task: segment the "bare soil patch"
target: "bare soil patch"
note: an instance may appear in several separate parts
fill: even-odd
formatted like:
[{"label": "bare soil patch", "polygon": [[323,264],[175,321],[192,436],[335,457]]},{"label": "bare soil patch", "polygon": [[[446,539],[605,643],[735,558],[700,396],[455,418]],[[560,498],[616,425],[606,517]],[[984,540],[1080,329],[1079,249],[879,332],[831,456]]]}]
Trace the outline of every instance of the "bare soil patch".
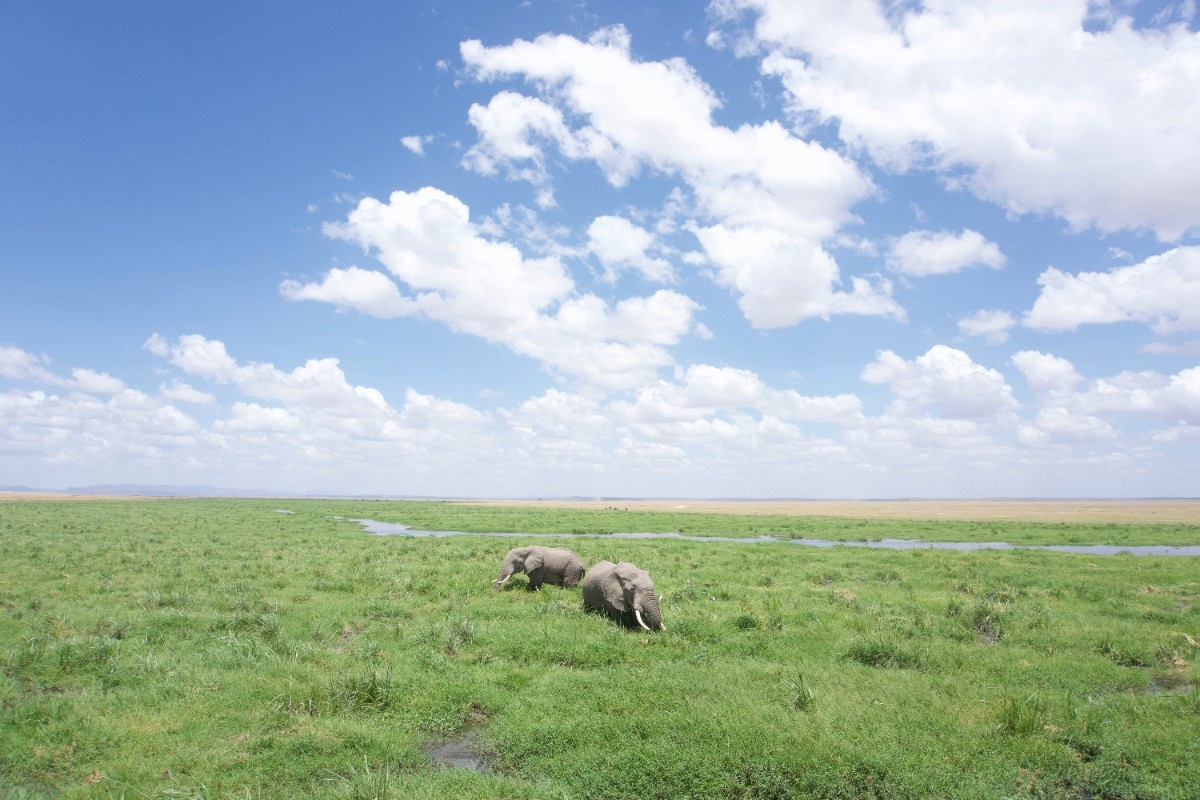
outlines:
[{"label": "bare soil patch", "polygon": [[868,519],[1071,522],[1084,523],[1200,524],[1200,500],[888,500],[874,501],[832,500],[700,500],[687,499],[605,500],[494,500],[461,502],[485,505],[603,510],[612,509],[635,511],[673,511],[678,512],[829,517]]}]

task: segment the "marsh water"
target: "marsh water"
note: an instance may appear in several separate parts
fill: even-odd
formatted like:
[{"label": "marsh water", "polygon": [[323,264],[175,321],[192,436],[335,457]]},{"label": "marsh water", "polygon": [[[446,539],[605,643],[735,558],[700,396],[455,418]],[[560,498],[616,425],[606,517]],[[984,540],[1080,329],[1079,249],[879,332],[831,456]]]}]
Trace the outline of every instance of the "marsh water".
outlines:
[{"label": "marsh water", "polygon": [[1139,546],[1101,545],[1017,545],[1001,542],[951,542],[890,539],[863,541],[842,541],[806,538],[695,536],[668,532],[664,533],[642,532],[589,534],[573,533],[544,533],[536,534],[505,532],[476,533],[457,531],[432,531],[416,529],[402,524],[360,518],[351,520],[362,525],[369,534],[381,536],[407,536],[419,538],[441,538],[466,535],[524,539],[535,538],[569,539],[575,538],[659,539],[705,542],[726,542],[743,544],[784,543],[814,547],[845,546],[899,550],[934,549],[964,551],[1029,549],[1085,554],[1100,556],[1122,554],[1138,556],[1200,556],[1200,545],[1169,546],[1161,545]]}]

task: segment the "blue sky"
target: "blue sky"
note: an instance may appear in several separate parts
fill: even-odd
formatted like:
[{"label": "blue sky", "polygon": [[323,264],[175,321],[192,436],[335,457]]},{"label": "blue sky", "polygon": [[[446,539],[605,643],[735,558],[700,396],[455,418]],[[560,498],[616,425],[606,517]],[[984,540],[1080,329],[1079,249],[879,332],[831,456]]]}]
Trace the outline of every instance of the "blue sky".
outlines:
[{"label": "blue sky", "polygon": [[280,491],[472,496],[887,497],[1198,496],[1200,467],[1200,45],[1195,3],[721,0],[711,3],[529,3],[4,3],[0,16],[0,484],[60,487],[98,483],[196,484]]}]

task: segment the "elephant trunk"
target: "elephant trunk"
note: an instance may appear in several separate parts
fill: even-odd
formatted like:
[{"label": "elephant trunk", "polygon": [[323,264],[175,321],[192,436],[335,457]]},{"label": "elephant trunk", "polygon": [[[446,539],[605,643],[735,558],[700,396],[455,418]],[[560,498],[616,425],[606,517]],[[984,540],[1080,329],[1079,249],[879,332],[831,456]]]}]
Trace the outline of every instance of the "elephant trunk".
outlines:
[{"label": "elephant trunk", "polygon": [[648,630],[655,631],[664,629],[659,605],[653,589],[641,589],[636,596],[634,606],[635,616],[640,626]]},{"label": "elephant trunk", "polygon": [[514,570],[511,566],[505,565],[499,574],[498,578],[493,581],[494,590],[498,590],[514,573]]}]

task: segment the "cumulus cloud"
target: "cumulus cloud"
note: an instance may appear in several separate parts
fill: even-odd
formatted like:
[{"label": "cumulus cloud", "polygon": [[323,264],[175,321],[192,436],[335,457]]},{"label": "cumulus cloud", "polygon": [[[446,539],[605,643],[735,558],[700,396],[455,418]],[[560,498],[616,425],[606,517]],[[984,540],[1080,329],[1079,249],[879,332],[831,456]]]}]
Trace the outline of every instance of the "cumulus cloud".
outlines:
[{"label": "cumulus cloud", "polygon": [[1018,407],[1010,388],[999,371],[976,364],[965,352],[943,345],[936,345],[923,355],[909,362],[890,350],[879,351],[876,360],[863,369],[860,377],[868,383],[887,384],[895,397],[889,408],[889,414],[900,419],[934,413],[945,419],[971,420],[994,417],[1014,411]]},{"label": "cumulus cloud", "polygon": [[47,368],[48,359],[35,355],[15,346],[1,346],[0,351],[0,377],[16,380],[30,380],[50,384],[57,384],[61,379]]},{"label": "cumulus cloud", "polygon": [[1006,311],[993,309],[981,309],[959,320],[957,326],[960,333],[966,336],[983,337],[988,344],[1001,344],[1008,340],[1010,329],[1017,323],[1012,315]]},{"label": "cumulus cloud", "polygon": [[[624,186],[644,169],[681,179],[694,195],[697,217],[686,226],[700,241],[719,281],[737,292],[742,313],[757,327],[785,327],[806,318],[848,313],[904,317],[886,282],[853,277],[848,292],[841,287],[838,265],[822,244],[853,218],[851,206],[876,191],[868,176],[840,153],[795,136],[776,121],[731,129],[714,123],[713,112],[721,105],[716,95],[681,58],[647,63],[633,58],[628,31],[619,26],[600,30],[586,42],[562,34],[490,48],[472,39],[459,48],[468,67],[480,81],[522,77],[534,84],[541,96],[529,98],[510,91],[499,92],[486,107],[475,106],[470,116],[480,138],[464,163],[487,175],[503,167],[507,176],[545,188],[549,181],[547,146],[571,160],[587,159],[597,164],[614,186]],[[755,246],[751,252],[739,248],[748,242]]]},{"label": "cumulus cloud", "polygon": [[694,313],[701,307],[683,294],[662,290],[649,297],[631,297],[613,306],[592,294],[577,294],[571,278],[558,256],[528,257],[512,243],[491,238],[470,221],[468,207],[454,196],[428,186],[413,193],[397,191],[385,203],[371,197],[361,201],[344,222],[326,224],[327,235],[360,245],[410,290],[406,297],[385,274],[354,268],[330,271],[320,283],[283,282],[279,290],[287,298],[320,300],[382,316],[419,313],[459,331],[505,345],[517,353],[534,358],[554,370],[574,377],[596,391],[613,391],[652,381],[658,370],[674,363],[668,349],[692,329]]},{"label": "cumulus cloud", "polygon": [[1036,351],[1019,351],[1012,356],[1012,362],[1023,374],[1031,389],[1037,392],[1064,392],[1073,390],[1082,379],[1072,363],[1066,359]]},{"label": "cumulus cloud", "polygon": [[[853,486],[856,494],[870,493],[872,476],[886,476],[891,492],[904,492],[903,475],[921,476],[913,487],[927,487],[933,477],[948,495],[996,474],[1051,479],[1074,466],[1087,472],[1087,458],[1123,459],[1130,464],[1148,464],[1149,441],[1187,446],[1200,432],[1200,367],[1169,374],[1132,372],[1086,381],[1065,358],[1024,350],[1012,358],[1037,394],[1036,413],[1023,420],[1001,375],[952,348],[938,345],[910,361],[884,350],[863,371],[863,379],[887,387],[895,399],[881,415],[867,415],[858,396],[807,394],[775,387],[751,369],[700,363],[679,368],[616,400],[557,388],[491,413],[409,388],[395,406],[374,389],[354,384],[333,359],[311,359],[290,368],[238,360],[221,342],[194,334],[173,339],[154,334],[144,346],[190,382],[171,375],[154,395],[126,387],[110,394],[14,389],[0,395],[0,463],[19,455],[28,479],[91,482],[97,468],[147,481],[159,480],[167,464],[182,481],[284,485],[355,487],[358,491],[504,492],[512,475],[569,493],[581,481],[606,493],[629,493],[648,480],[666,481],[663,491],[774,493],[834,496]],[[4,380],[29,381],[29,370],[49,360],[10,348],[0,354]],[[1131,415],[1164,423],[1158,430],[1124,429],[1120,421]],[[204,403],[204,425],[174,403]],[[223,385],[222,396],[235,395],[227,404],[192,385]],[[1016,491],[1022,485],[992,482],[993,492]]]},{"label": "cumulus cloud", "polygon": [[61,382],[61,385],[84,392],[114,394],[119,392],[125,388],[124,382],[107,374],[81,368],[73,368],[71,380]]},{"label": "cumulus cloud", "polygon": [[[1134,414],[1155,418],[1170,424],[1200,424],[1200,367],[1186,369],[1170,376],[1154,371],[1125,371],[1113,376],[1085,380],[1069,360],[1035,351],[1022,351],[1014,354],[1012,361],[1024,374],[1031,388],[1040,395],[1039,403],[1052,419],[1074,419],[1075,423],[1091,430],[1099,430],[1091,418]],[[1047,428],[1039,422],[1036,427]]]},{"label": "cumulus cloud", "polygon": [[176,379],[160,387],[159,394],[164,398],[171,401],[188,403],[200,405],[210,405],[216,402],[216,398],[213,394],[199,390],[192,386]]},{"label": "cumulus cloud", "polygon": [[730,23],[748,12],[753,23],[737,52],[763,54],[762,71],[783,80],[798,119],[805,124],[833,124],[842,140],[892,171],[926,168],[941,172],[950,186],[960,186],[1015,213],[1055,213],[1077,228],[1152,229],[1164,240],[1176,240],[1200,221],[1200,139],[1191,133],[1200,127],[1200,105],[1188,101],[1200,79],[1200,35],[1184,23],[1144,29],[1117,13],[1100,29],[1088,15],[1095,4],[1000,0],[959,0],[914,6],[861,0],[720,0],[712,5],[717,16]]},{"label": "cumulus cloud", "polygon": [[998,246],[973,230],[967,229],[958,234],[947,231],[931,231],[925,230],[911,231],[893,241],[885,259],[889,268],[906,275],[919,277],[955,273],[972,266],[984,266],[998,270],[1006,261]]},{"label": "cumulus cloud", "polygon": [[[447,455],[466,458],[472,448],[478,448],[482,430],[490,424],[491,416],[466,405],[407,390],[402,407],[393,407],[378,389],[350,383],[335,358],[311,359],[288,372],[268,363],[240,363],[228,353],[224,343],[195,334],[180,336],[173,342],[156,333],[146,343],[146,348],[190,376],[232,386],[243,395],[256,401],[236,401],[224,419],[214,423],[214,432],[222,434],[292,435],[293,441],[276,441],[273,448],[311,450],[310,455],[324,461],[323,453],[339,453],[356,461],[361,458],[390,460],[404,455],[405,450],[424,453],[427,445],[445,447]],[[385,447],[400,448],[389,455]]]},{"label": "cumulus cloud", "polygon": [[292,301],[311,300],[332,303],[340,309],[352,309],[365,314],[381,318],[392,318],[414,314],[418,309],[416,302],[403,296],[394,282],[383,273],[352,266],[348,268],[332,268],[319,283],[303,283],[290,279],[283,281],[279,288],[282,296]]},{"label": "cumulus cloud", "polygon": [[1183,370],[1173,375],[1165,375],[1152,371],[1126,372],[1107,378],[1094,381],[1076,400],[1077,407],[1088,414],[1126,414],[1130,413],[1151,415],[1171,423],[1200,424],[1200,367]]},{"label": "cumulus cloud", "polygon": [[698,443],[748,427],[758,431],[766,420],[786,427],[796,423],[827,423],[851,428],[863,422],[861,400],[855,395],[804,395],[792,390],[782,390],[769,386],[754,371],[722,366],[695,364],[678,371],[674,381],[660,381],[637,390],[633,401],[617,400],[610,405],[616,419],[633,426],[642,435],[682,442],[691,434],[699,435]]},{"label": "cumulus cloud", "polygon": [[113,394],[121,391],[126,387],[124,382],[108,374],[82,368],[73,368],[69,378],[58,375],[48,368],[49,360],[42,356],[35,355],[15,346],[0,346],[0,377],[19,380],[26,380],[87,393]]},{"label": "cumulus cloud", "polygon": [[1189,340],[1181,342],[1152,342],[1138,348],[1138,352],[1156,355],[1176,355],[1193,356],[1200,355],[1200,340]]},{"label": "cumulus cloud", "polygon": [[614,281],[622,269],[631,269],[637,272],[645,279],[652,282],[669,283],[674,281],[674,272],[670,263],[664,259],[651,256],[649,252],[655,244],[655,237],[648,231],[622,217],[606,215],[595,218],[588,229],[588,248],[604,266],[607,279]]},{"label": "cumulus cloud", "polygon": [[1034,447],[1052,444],[1069,444],[1106,441],[1116,438],[1118,434],[1111,424],[1096,416],[1074,413],[1066,408],[1052,407],[1040,410],[1032,423],[1020,426],[1018,430],[1018,441],[1024,445]]},{"label": "cumulus cloud", "polygon": [[153,334],[144,345],[153,354],[164,358],[187,374],[222,384],[232,384],[245,394],[262,399],[284,402],[294,408],[304,408],[329,415],[349,418],[358,415],[376,416],[386,413],[387,404],[377,389],[349,384],[335,358],[312,359],[288,373],[265,363],[240,364],[227,352],[223,342],[196,334],[182,335],[173,343],[158,334]]},{"label": "cumulus cloud", "polygon": [[1073,275],[1051,267],[1038,278],[1041,291],[1033,306],[1025,315],[1023,323],[1030,328],[1052,331],[1074,330],[1081,325],[1121,322],[1139,322],[1160,334],[1200,330],[1200,247],[1188,246],[1173,249],[1132,266],[1116,268],[1106,272],[1083,272]]},{"label": "cumulus cloud", "polygon": [[286,409],[275,407],[266,407],[253,403],[238,402],[233,405],[228,419],[216,421],[213,428],[218,431],[283,433],[299,431],[302,425],[301,420]]},{"label": "cumulus cloud", "polygon": [[[173,377],[153,395],[122,386],[92,370],[76,369],[66,392],[15,389],[0,393],[0,463],[19,455],[23,474],[6,478],[46,485],[96,482],[101,474],[117,474],[132,482],[187,482],[241,485],[254,488],[344,486],[348,475],[364,489],[409,491],[395,482],[431,471],[460,475],[504,457],[493,438],[493,416],[460,403],[408,390],[399,406],[391,406],[378,390],[350,383],[334,359],[311,359],[290,371],[265,363],[242,363],[231,355],[222,342],[194,334],[171,339],[155,334],[144,343],[147,351],[165,360],[164,370],[178,370],[192,378],[228,387],[224,394],[241,395],[226,407],[212,395]],[[23,365],[20,379],[44,359],[6,350],[0,354],[0,364],[9,365],[0,377],[12,381],[13,363]],[[205,426],[177,407],[175,403],[201,403],[213,421]]]},{"label": "cumulus cloud", "polygon": [[424,155],[424,144],[432,140],[431,136],[408,135],[401,137],[401,144],[411,152],[417,155]]}]

